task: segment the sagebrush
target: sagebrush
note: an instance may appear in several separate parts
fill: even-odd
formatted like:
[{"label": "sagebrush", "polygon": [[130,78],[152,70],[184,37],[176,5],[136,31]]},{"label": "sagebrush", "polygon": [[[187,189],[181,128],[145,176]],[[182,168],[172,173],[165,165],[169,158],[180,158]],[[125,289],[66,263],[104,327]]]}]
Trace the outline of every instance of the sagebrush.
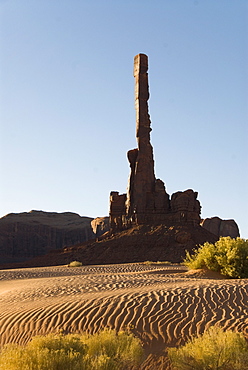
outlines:
[{"label": "sagebrush", "polygon": [[230,331],[225,331],[219,327],[211,327],[201,335],[192,339],[182,347],[168,349],[168,355],[172,364],[172,368],[176,370],[248,370],[248,346],[246,340],[242,334]]},{"label": "sagebrush", "polygon": [[194,250],[192,255],[188,252],[186,252],[186,257],[184,261],[184,264],[191,269],[197,269],[206,268],[215,271],[219,272],[224,275],[228,277],[235,278],[248,278],[248,239],[243,239],[239,238],[233,239],[230,237],[221,237],[215,244],[207,243]]},{"label": "sagebrush", "polygon": [[84,335],[70,334],[66,335],[60,334],[50,334],[46,336],[36,336],[25,346],[9,344],[4,347],[0,353],[0,370],[97,370],[122,370],[132,368],[139,365],[143,359],[143,349],[139,340],[130,333],[120,332],[118,334],[112,330],[105,330],[97,334],[93,335],[82,334]]}]

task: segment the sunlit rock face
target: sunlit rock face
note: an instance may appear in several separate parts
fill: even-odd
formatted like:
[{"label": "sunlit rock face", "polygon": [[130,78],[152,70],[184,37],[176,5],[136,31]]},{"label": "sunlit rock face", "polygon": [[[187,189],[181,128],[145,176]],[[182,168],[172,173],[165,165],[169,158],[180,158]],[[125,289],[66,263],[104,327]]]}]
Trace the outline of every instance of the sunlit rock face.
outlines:
[{"label": "sunlit rock face", "polygon": [[153,148],[150,141],[151,124],[148,106],[149,93],[148,76],[148,57],[144,54],[137,54],[134,59],[135,97],[136,121],[136,130],[137,148],[128,151],[127,155],[130,167],[130,174],[128,182],[127,194],[120,194],[115,191],[110,193],[110,227],[113,232],[122,230],[136,224],[161,224],[170,225],[181,224],[200,225],[200,203],[197,199],[197,193],[190,189],[182,192],[177,192],[170,197],[166,191],[165,186],[163,181],[155,177],[153,152]]},{"label": "sunlit rock face", "polygon": [[109,217],[97,217],[91,221],[91,226],[94,234],[97,239],[105,233],[109,231]]}]

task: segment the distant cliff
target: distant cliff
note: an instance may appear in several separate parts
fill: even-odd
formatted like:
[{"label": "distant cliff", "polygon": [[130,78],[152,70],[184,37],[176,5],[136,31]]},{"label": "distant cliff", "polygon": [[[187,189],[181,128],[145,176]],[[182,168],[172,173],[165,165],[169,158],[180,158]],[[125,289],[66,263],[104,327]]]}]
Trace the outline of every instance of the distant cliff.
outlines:
[{"label": "distant cliff", "polygon": [[52,250],[58,249],[82,243],[95,238],[91,225],[93,218],[87,217],[82,217],[77,214],[69,212],[59,213],[54,212],[33,211],[16,214],[12,213],[0,218],[0,264],[6,263],[19,262],[38,256],[46,254]]}]

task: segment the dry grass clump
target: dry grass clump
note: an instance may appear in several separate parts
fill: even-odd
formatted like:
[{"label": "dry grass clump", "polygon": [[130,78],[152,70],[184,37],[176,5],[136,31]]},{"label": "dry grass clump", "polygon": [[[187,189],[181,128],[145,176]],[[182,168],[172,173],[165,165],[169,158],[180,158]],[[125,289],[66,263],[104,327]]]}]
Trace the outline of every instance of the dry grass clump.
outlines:
[{"label": "dry grass clump", "polygon": [[143,264],[148,265],[155,265],[153,264],[158,265],[170,265],[174,264],[168,261],[144,261]]},{"label": "dry grass clump", "polygon": [[143,356],[143,350],[139,340],[129,333],[119,332],[118,334],[111,330],[106,330],[94,335],[81,335],[71,334],[67,335],[59,334],[52,334],[45,336],[41,336],[33,337],[32,341],[25,346],[13,345],[6,345],[2,350],[0,354],[0,370],[91,370],[121,370],[133,368],[141,363]]},{"label": "dry grass clump", "polygon": [[193,269],[199,269],[206,268],[210,270],[220,272],[221,274],[231,278],[248,278],[248,240],[239,238],[233,239],[230,237],[222,237],[214,244],[208,243],[208,242],[196,249],[192,255],[186,252],[186,257],[184,263],[188,268]]},{"label": "dry grass clump", "polygon": [[68,266],[69,267],[78,267],[82,266],[82,263],[78,261],[73,261],[69,263]]},{"label": "dry grass clump", "polygon": [[171,348],[167,351],[172,364],[172,368],[176,370],[248,370],[248,346],[246,340],[242,334],[230,331],[225,331],[219,327],[211,327],[201,335],[192,339],[183,346],[177,349],[175,348]]}]

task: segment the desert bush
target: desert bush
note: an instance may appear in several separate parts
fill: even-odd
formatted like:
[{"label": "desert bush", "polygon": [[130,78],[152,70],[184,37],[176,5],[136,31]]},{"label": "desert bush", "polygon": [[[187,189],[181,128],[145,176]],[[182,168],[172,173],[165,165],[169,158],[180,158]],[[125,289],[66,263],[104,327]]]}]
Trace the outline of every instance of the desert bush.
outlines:
[{"label": "desert bush", "polygon": [[82,263],[78,261],[73,261],[69,263],[68,266],[69,267],[78,267],[82,266]]},{"label": "desert bush", "polygon": [[206,243],[193,251],[192,256],[187,250],[185,259],[184,264],[191,269],[195,269],[206,268],[211,270],[220,272],[222,274],[232,278],[248,278],[248,239],[243,239],[239,238],[233,239],[230,237],[222,237],[214,244]]},{"label": "desert bush", "polygon": [[[137,366],[141,363],[143,356],[143,349],[138,338],[135,338],[131,333],[127,333],[122,331],[117,334],[112,330],[106,329],[98,334],[91,336],[86,336],[83,340],[88,347],[87,356],[90,358],[96,359],[96,361],[107,361],[110,365],[105,369],[127,369],[133,366]],[[97,365],[95,368],[98,369]]]},{"label": "desert bush", "polygon": [[26,346],[12,345],[6,345],[2,350],[0,354],[0,370],[90,370],[117,370],[128,369],[141,363],[143,356],[143,350],[139,340],[131,334],[121,332],[117,334],[113,331],[109,330],[104,330],[98,334],[92,335],[81,335],[71,334],[67,335],[59,334],[50,334],[46,336],[36,336]]},{"label": "desert bush", "polygon": [[192,339],[182,347],[177,348],[170,348],[168,351],[169,358],[172,364],[172,368],[178,370],[248,370],[248,346],[245,339],[242,334],[224,330],[218,327],[211,327],[201,335]]},{"label": "desert bush", "polygon": [[34,337],[31,342],[26,345],[28,346],[10,345],[6,345],[0,353],[0,369],[3,370],[61,370],[82,370],[87,368],[84,365],[84,357],[86,354],[86,345],[82,342],[81,342],[79,337],[73,335],[63,336],[62,334],[56,335],[52,335]]}]

